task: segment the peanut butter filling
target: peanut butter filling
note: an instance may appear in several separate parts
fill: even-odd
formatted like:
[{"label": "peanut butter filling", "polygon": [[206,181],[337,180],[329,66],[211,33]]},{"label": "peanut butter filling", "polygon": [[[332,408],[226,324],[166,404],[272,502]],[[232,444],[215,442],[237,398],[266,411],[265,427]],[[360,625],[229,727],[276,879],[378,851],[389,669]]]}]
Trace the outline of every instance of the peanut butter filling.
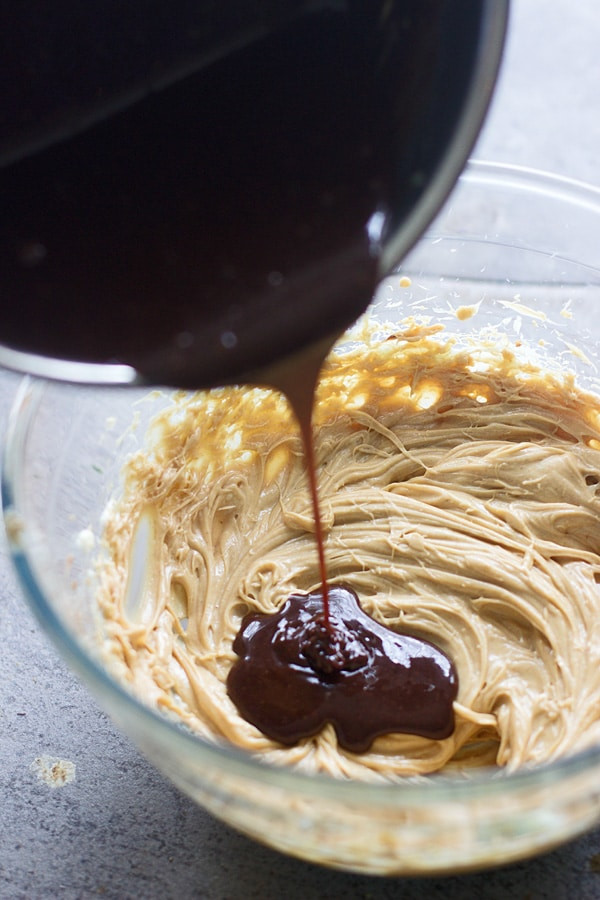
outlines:
[{"label": "peanut butter filling", "polygon": [[125,464],[123,493],[107,509],[99,601],[104,619],[104,648],[114,673],[143,701],[180,720],[208,740],[231,743],[265,761],[343,777],[373,780],[495,765],[509,768],[542,763],[600,741],[600,404],[567,379],[551,376],[494,347],[462,350],[425,330],[414,329],[330,358],[321,379],[314,416],[317,462],[329,582],[351,586],[370,615],[389,627],[435,642],[455,663],[459,680],[453,735],[441,741],[394,733],[376,739],[369,752],[357,755],[339,748],[331,727],[288,748],[269,740],[239,715],[226,690],[226,677],[236,657],[231,647],[246,612],[275,612],[293,592],[311,592],[320,586],[314,530],[299,433],[283,396],[260,388],[231,388],[180,396],[154,420],[143,449]]}]

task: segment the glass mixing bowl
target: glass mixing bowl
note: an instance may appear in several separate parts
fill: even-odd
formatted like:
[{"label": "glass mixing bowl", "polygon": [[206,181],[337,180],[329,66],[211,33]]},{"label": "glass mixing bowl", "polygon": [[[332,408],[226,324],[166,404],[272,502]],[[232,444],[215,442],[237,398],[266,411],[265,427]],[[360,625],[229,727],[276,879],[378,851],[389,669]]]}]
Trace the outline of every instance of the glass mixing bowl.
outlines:
[{"label": "glass mixing bowl", "polygon": [[[66,658],[116,722],[158,768],[195,801],[246,834],[290,854],[324,864],[369,873],[402,874],[452,872],[514,860],[547,849],[594,825],[600,818],[600,747],[536,768],[509,774],[497,770],[480,772],[471,778],[434,776],[417,783],[372,784],[338,781],[265,765],[235,749],[209,744],[136,701],[103,667],[98,651],[94,569],[103,512],[110,497],[118,491],[123,460],[142,443],[147,422],[170,399],[162,392],[74,387],[25,379],[18,392],[9,422],[3,472],[3,498],[6,527],[16,570],[34,612]],[[510,347],[528,347],[543,367],[574,372],[581,386],[600,394],[598,375],[600,325],[593,308],[600,299],[600,190],[542,173],[486,163],[471,163],[436,221],[396,273],[381,285],[368,315],[397,323],[406,317],[443,324],[458,342],[493,333]]]}]

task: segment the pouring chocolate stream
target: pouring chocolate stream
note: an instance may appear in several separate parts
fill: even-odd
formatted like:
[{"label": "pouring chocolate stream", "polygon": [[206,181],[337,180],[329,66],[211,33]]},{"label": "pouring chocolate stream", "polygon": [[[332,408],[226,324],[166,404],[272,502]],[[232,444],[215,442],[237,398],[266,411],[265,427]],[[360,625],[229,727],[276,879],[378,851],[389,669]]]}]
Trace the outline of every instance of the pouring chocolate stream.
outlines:
[{"label": "pouring chocolate stream", "polygon": [[[487,64],[495,75],[504,28],[505,8],[489,4],[419,2],[322,4],[267,34],[232,50],[190,76],[73,136],[6,166],[0,174],[5,214],[0,222],[1,361],[11,366],[77,380],[159,383],[195,388],[244,380],[270,384],[286,392],[296,412],[305,444],[321,574],[321,663],[309,670],[323,681],[323,659],[340,651],[339,629],[353,631],[349,621],[331,618],[309,414],[319,369],[330,343],[366,308],[393,248],[396,257],[408,248],[441,203],[464,162],[486,107],[491,85],[474,84],[481,68],[479,44],[490,40],[496,51]],[[453,91],[442,96],[442,72],[452,71]],[[454,53],[459,35],[464,53]]]}]

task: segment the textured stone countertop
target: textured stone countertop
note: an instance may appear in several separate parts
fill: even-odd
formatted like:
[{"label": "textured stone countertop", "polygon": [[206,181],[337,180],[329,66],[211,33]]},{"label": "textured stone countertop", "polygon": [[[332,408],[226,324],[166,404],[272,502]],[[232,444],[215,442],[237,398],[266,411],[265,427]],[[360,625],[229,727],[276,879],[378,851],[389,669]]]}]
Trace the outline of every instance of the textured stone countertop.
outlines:
[{"label": "textured stone countertop", "polygon": [[[20,596],[2,538],[0,554],[0,898],[148,898],[267,898],[283,896],[288,900],[327,897],[354,900],[404,898],[600,898],[600,829],[548,855],[503,869],[457,877],[428,879],[384,879],[334,872],[288,858],[257,845],[212,818],[167,783],[118,732],[63,663],[36,624]],[[474,157],[546,169],[600,185],[600,5],[597,0],[514,0],[507,48],[498,89]],[[71,761],[76,767],[76,779],[54,790],[36,776],[34,761],[45,755]],[[19,378],[4,372],[0,376],[0,436]]]}]

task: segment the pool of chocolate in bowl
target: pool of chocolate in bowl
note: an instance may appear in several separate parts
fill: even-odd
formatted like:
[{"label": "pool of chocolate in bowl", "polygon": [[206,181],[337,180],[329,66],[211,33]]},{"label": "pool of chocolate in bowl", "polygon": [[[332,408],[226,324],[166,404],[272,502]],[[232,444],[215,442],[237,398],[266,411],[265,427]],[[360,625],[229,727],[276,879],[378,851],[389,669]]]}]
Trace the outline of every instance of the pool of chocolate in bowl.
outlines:
[{"label": "pool of chocolate in bowl", "polygon": [[372,619],[361,607],[358,596],[349,588],[332,584],[329,588],[329,622],[323,619],[323,598],[320,592],[292,595],[278,612],[270,614],[252,613],[245,617],[233,647],[240,658],[231,669],[227,684],[228,692],[241,715],[272,739],[288,745],[316,734],[327,724],[333,724],[340,746],[352,752],[366,752],[377,735],[395,732],[411,733],[434,739],[447,738],[454,729],[453,703],[459,684],[453,664],[435,645],[415,637],[399,634]]}]

